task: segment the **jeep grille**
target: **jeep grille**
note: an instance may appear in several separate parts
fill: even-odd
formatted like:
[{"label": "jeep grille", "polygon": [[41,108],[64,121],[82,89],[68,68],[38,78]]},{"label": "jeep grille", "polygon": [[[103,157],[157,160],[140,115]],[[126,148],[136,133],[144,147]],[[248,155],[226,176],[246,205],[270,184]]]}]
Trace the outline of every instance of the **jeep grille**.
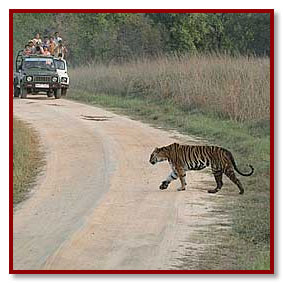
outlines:
[{"label": "jeep grille", "polygon": [[34,78],[34,82],[51,82],[51,77],[49,76],[35,76]]}]

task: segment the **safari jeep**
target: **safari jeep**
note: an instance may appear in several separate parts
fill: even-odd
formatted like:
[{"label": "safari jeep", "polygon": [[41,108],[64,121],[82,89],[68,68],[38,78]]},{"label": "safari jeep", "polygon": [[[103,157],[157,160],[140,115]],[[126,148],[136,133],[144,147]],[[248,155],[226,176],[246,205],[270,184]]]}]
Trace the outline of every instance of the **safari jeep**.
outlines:
[{"label": "safari jeep", "polygon": [[21,51],[17,54],[16,63],[14,75],[14,97],[27,98],[27,94],[34,94],[43,93],[50,97],[54,96],[57,99],[61,97],[61,91],[60,93],[61,86],[59,76],[56,69],[54,58],[50,56],[34,55],[24,56]]},{"label": "safari jeep", "polygon": [[69,87],[69,82],[70,80],[67,71],[67,64],[66,60],[59,58],[54,58],[55,65],[57,72],[59,76],[59,80],[61,85],[61,95],[64,96],[67,94],[67,90]]}]

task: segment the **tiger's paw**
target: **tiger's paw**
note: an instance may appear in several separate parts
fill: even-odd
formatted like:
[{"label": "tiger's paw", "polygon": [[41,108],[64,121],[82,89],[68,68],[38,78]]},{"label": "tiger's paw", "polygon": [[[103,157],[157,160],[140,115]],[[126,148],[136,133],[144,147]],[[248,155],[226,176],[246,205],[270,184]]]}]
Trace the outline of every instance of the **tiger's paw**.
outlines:
[{"label": "tiger's paw", "polygon": [[185,191],[186,189],[186,187],[183,188],[181,187],[176,189],[178,190],[176,191]]},{"label": "tiger's paw", "polygon": [[169,184],[167,181],[163,181],[160,186],[159,189],[162,190],[167,189]]},{"label": "tiger's paw", "polygon": [[217,193],[218,191],[217,187],[216,189],[211,189],[206,192],[210,193]]}]

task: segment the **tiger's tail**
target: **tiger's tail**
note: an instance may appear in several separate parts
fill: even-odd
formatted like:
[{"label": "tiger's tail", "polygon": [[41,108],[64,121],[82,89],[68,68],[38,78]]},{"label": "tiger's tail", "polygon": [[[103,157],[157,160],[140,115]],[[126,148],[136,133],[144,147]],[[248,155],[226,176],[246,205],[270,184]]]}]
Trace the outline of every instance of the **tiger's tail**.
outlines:
[{"label": "tiger's tail", "polygon": [[235,161],[231,153],[230,152],[231,161],[236,172],[243,176],[251,176],[254,172],[254,170],[253,165],[252,167],[249,163],[248,165],[251,169],[251,172],[247,173],[243,173],[238,170],[240,169],[238,169]]}]

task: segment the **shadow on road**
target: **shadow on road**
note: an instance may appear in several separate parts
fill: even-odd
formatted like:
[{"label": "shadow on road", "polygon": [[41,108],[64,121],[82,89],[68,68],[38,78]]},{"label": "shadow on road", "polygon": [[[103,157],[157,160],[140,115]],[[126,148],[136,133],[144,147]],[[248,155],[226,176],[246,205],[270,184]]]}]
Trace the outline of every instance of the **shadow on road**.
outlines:
[{"label": "shadow on road", "polygon": [[[25,99],[30,100],[37,100],[35,101],[44,100],[55,100],[55,98],[53,97],[48,97],[45,95],[33,95],[32,94],[28,95]],[[22,99],[19,97],[13,97],[13,99]]]}]

